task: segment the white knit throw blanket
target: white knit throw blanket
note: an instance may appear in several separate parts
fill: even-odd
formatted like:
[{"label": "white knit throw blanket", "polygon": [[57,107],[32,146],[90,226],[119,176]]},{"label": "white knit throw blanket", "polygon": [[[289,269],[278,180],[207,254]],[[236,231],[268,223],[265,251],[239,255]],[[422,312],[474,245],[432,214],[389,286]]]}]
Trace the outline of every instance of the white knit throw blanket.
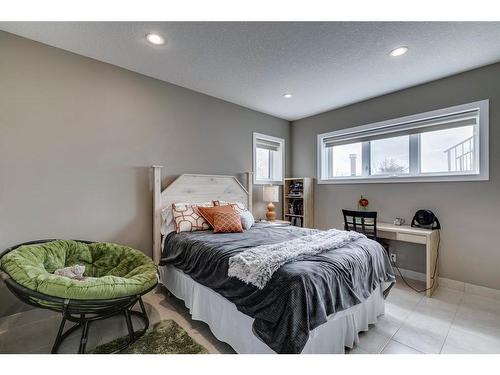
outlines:
[{"label": "white knit throw blanket", "polygon": [[365,237],[363,234],[351,231],[342,231],[334,229],[325,231],[311,230],[312,234],[279,243],[268,245],[263,245],[248,249],[230,258],[229,263],[228,276],[237,278],[247,283],[255,285],[260,289],[263,289],[274,273],[277,270],[283,265],[294,260],[303,255],[314,255],[325,251],[343,247],[348,243]]}]

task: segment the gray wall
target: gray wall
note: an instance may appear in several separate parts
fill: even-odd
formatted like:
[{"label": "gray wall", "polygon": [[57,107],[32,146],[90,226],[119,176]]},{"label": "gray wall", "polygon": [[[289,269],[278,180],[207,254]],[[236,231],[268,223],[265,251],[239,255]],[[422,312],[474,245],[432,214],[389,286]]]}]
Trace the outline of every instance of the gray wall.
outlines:
[{"label": "gray wall", "polygon": [[[55,237],[111,241],[129,245],[151,254],[152,238],[152,182],[149,165],[164,164],[164,186],[178,175],[184,173],[236,174],[252,170],[252,131],[285,138],[287,154],[287,171],[290,165],[289,122],[116,67],[0,31],[0,249],[28,240]],[[17,311],[4,287],[0,286],[0,316]],[[261,216],[265,211],[260,187],[254,187],[255,216]]]},{"label": "gray wall", "polygon": [[[315,223],[319,228],[338,227],[342,225],[341,208],[354,208],[361,193],[370,199],[370,208],[378,211],[382,221],[390,221],[397,216],[410,220],[417,208],[428,208],[435,212],[443,227],[441,235],[440,276],[493,288],[500,289],[500,249],[497,238],[500,221],[500,89],[500,63],[369,100],[294,122],[291,127],[293,175],[316,176],[316,135],[320,133],[389,119],[484,99],[490,99],[490,180],[485,182],[408,183],[382,184],[315,185]],[[405,246],[399,243],[397,247],[398,261],[405,268],[422,271],[424,263],[423,250],[417,246]]]}]

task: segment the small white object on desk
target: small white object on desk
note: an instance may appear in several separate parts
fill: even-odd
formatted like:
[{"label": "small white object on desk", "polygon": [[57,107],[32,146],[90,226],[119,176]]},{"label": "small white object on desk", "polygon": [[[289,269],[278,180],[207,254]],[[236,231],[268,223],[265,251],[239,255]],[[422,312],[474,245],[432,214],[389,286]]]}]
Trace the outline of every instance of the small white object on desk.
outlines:
[{"label": "small white object on desk", "polygon": [[397,226],[400,226],[404,224],[405,222],[404,218],[398,218],[398,217],[394,219],[393,224]]},{"label": "small white object on desk", "polygon": [[426,293],[429,298],[438,286],[438,266],[437,262],[439,238],[440,234],[439,230],[435,230],[412,227],[408,225],[397,225],[390,223],[379,222],[377,225],[377,237],[379,238],[414,243],[421,244],[426,246]]}]

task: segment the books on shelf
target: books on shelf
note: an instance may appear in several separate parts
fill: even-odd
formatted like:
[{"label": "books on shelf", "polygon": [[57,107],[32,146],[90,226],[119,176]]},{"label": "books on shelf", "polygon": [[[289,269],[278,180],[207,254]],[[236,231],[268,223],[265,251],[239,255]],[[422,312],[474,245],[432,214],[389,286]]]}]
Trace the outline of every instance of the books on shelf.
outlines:
[{"label": "books on shelf", "polygon": [[297,215],[303,215],[303,202],[301,201],[291,200],[293,201],[289,201],[288,206],[288,214]]},{"label": "books on shelf", "polygon": [[290,220],[291,224],[295,226],[313,228],[313,178],[304,177],[306,178],[285,178],[284,182],[283,197],[283,212],[286,219]]},{"label": "books on shelf", "polygon": [[292,226],[294,226],[303,227],[302,221],[302,217],[291,217],[291,219],[290,221]]}]

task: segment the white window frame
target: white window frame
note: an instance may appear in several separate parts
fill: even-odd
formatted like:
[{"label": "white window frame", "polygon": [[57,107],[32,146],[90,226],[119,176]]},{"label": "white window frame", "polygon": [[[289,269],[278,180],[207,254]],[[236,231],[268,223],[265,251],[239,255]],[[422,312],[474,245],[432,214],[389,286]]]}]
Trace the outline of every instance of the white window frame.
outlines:
[{"label": "white window frame", "polygon": [[[392,183],[425,182],[470,181],[489,181],[489,99],[479,101],[418,114],[398,118],[326,133],[318,134],[317,139],[317,174],[318,184],[342,184],[365,183]],[[457,114],[472,110],[479,110],[479,135],[476,139],[476,149],[478,153],[476,160],[478,161],[477,172],[459,172],[455,173],[445,172],[418,174],[413,173],[387,176],[375,175],[367,175],[364,170],[370,163],[369,158],[362,163],[363,175],[358,177],[351,176],[323,178],[326,167],[326,153],[323,141],[327,138],[345,136],[356,133],[362,138],[364,132],[385,129],[419,121],[429,120],[440,116]],[[420,158],[418,154],[419,150],[417,137],[410,136],[410,171],[419,170]],[[357,138],[353,137],[352,142],[356,142]],[[387,137],[391,136],[388,131]]]},{"label": "white window frame", "polygon": [[[279,185],[283,184],[284,173],[285,171],[285,139],[255,132],[253,134],[253,183],[258,185],[262,185],[269,184]],[[281,173],[277,173],[275,170],[275,166],[272,160],[270,160],[270,174],[274,177],[270,179],[258,179],[256,169],[256,150],[259,140],[267,141],[279,144],[279,151],[281,155]]]}]

